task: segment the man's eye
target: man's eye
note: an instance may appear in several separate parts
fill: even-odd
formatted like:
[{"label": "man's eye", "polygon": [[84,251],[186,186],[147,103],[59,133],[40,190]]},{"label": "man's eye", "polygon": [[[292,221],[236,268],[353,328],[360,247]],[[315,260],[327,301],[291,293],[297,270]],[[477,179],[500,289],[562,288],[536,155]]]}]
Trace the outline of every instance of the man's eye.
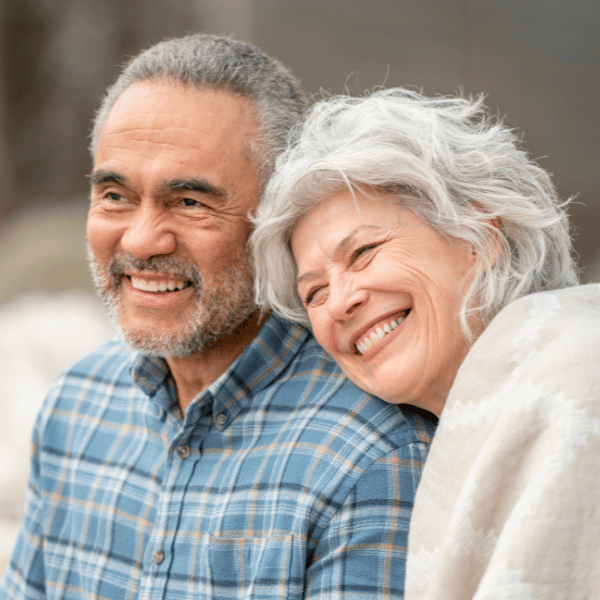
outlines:
[{"label": "man's eye", "polygon": [[120,194],[116,192],[107,192],[103,197],[107,199],[115,202],[119,202],[125,200],[125,197]]},{"label": "man's eye", "polygon": [[181,204],[186,207],[207,208],[207,205],[199,201],[192,198],[186,197],[181,199]]}]

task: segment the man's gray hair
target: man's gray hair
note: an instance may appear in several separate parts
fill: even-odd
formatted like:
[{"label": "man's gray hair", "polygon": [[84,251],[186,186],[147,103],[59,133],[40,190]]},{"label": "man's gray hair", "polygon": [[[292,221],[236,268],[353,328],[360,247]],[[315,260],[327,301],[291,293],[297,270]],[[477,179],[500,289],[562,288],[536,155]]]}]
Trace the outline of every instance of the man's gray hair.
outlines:
[{"label": "man's gray hair", "polygon": [[306,105],[306,98],[299,82],[285,66],[251,45],[225,37],[198,34],[161,42],[140,53],[126,64],[117,80],[108,90],[95,117],[91,137],[90,151],[94,159],[100,133],[104,122],[114,104],[127,88],[138,82],[170,81],[199,88],[230,92],[248,98],[253,104],[260,127],[251,147],[259,178],[263,186],[271,173],[277,154],[284,149],[288,132],[302,114]]},{"label": "man's gray hair", "polygon": [[345,189],[378,189],[390,192],[399,205],[410,209],[445,237],[464,239],[471,243],[480,263],[471,286],[466,292],[460,316],[465,338],[473,340],[467,317],[475,311],[486,326],[499,310],[514,299],[533,292],[570,286],[577,283],[576,267],[572,258],[568,216],[547,172],[530,159],[520,147],[520,139],[498,119],[491,118],[483,103],[483,97],[427,97],[410,89],[379,90],[363,98],[334,97],[315,104],[293,134],[293,145],[278,159],[275,172],[267,187],[261,206],[254,220],[256,228],[251,238],[254,253],[258,302],[293,320],[308,324],[308,317],[296,290],[296,269],[290,247],[290,235],[296,221],[327,196]]}]

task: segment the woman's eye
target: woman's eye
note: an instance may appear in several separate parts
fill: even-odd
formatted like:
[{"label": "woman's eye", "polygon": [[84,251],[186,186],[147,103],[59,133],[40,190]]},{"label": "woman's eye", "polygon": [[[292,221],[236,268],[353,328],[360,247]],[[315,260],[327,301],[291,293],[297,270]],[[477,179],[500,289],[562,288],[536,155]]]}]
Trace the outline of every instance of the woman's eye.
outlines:
[{"label": "woman's eye", "polygon": [[304,300],[304,304],[307,306],[313,303],[318,300],[319,293],[323,291],[325,286],[322,286],[311,289],[305,297]]},{"label": "woman's eye", "polygon": [[356,260],[364,254],[375,248],[379,244],[367,244],[369,245],[362,246],[356,250],[354,252],[352,256],[352,261]]}]

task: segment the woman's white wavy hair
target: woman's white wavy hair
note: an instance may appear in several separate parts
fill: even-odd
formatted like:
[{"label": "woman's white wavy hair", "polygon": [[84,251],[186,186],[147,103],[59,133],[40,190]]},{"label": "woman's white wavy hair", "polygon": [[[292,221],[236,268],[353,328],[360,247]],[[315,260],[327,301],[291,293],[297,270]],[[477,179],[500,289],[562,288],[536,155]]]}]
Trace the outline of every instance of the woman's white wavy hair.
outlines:
[{"label": "woman's white wavy hair", "polygon": [[577,272],[571,253],[571,243],[566,205],[558,197],[548,173],[527,156],[516,133],[488,113],[482,97],[428,97],[405,88],[375,91],[364,98],[334,97],[316,103],[291,134],[289,149],[277,159],[276,168],[254,219],[256,228],[250,240],[255,262],[257,302],[287,318],[309,326],[308,316],[296,289],[296,268],[290,246],[290,234],[297,220],[325,198],[341,190],[376,188],[390,193],[400,206],[411,209],[444,237],[468,240],[477,255],[478,263],[472,283],[465,293],[460,315],[463,333],[468,340],[474,339],[469,324],[473,314],[485,325],[508,303],[523,295],[577,284]]}]

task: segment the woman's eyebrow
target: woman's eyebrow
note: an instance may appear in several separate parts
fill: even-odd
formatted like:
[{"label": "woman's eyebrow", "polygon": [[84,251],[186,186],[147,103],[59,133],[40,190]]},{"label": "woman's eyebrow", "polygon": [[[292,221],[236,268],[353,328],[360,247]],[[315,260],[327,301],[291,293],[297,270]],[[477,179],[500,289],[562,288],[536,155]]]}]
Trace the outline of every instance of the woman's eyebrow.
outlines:
[{"label": "woman's eyebrow", "polygon": [[303,281],[312,279],[318,276],[320,272],[316,271],[309,271],[309,272],[302,273],[304,274],[298,276],[296,280],[296,285],[298,285]]},{"label": "woman's eyebrow", "polygon": [[337,259],[346,252],[348,248],[352,243],[356,236],[364,231],[369,230],[379,230],[384,229],[380,226],[376,225],[360,225],[352,231],[338,243],[334,249],[334,257]]}]

